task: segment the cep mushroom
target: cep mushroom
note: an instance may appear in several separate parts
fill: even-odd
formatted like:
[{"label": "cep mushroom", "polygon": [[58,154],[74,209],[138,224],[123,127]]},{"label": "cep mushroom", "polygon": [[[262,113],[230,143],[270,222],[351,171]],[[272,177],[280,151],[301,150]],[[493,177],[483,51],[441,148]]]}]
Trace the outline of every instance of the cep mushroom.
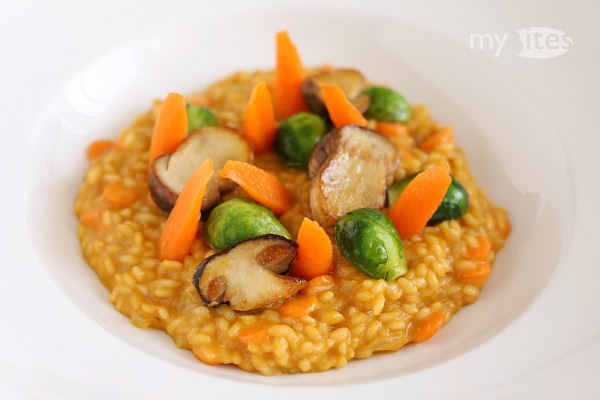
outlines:
[{"label": "cep mushroom", "polygon": [[[158,157],[152,164],[149,175],[149,186],[152,197],[158,206],[166,212],[170,212],[173,207],[178,196],[187,181],[194,171],[205,159],[209,158],[213,160],[215,171],[223,167],[227,160],[237,160],[247,162],[252,162],[253,153],[250,143],[234,130],[222,127],[204,127],[193,132],[184,140],[174,153]],[[237,186],[232,181],[221,178],[215,173],[208,183],[202,203],[203,210],[211,207],[216,204],[223,193],[233,190]]]},{"label": "cep mushroom", "polygon": [[331,232],[337,222],[350,211],[365,207],[379,209],[384,208],[386,197],[386,188],[392,183],[394,171],[399,163],[399,157],[395,146],[389,139],[371,130],[354,125],[347,125],[332,131],[321,140],[314,149],[309,162],[309,173],[312,179],[310,193],[310,205],[313,216],[325,229]]},{"label": "cep mushroom", "polygon": [[362,93],[366,86],[366,81],[363,75],[359,71],[352,69],[338,69],[330,71],[321,72],[305,80],[302,86],[302,92],[305,100],[308,106],[311,111],[324,117],[328,115],[321,92],[319,84],[327,84],[339,86],[346,96],[360,112],[364,112],[369,108],[370,100],[369,95]]},{"label": "cep mushroom", "polygon": [[287,271],[297,252],[297,243],[278,235],[269,234],[241,241],[234,246],[208,257],[198,266],[193,279],[193,283],[205,305],[212,307],[227,302],[234,311],[248,311],[266,307],[280,302],[292,296],[304,287],[305,281],[301,279],[281,275]]}]

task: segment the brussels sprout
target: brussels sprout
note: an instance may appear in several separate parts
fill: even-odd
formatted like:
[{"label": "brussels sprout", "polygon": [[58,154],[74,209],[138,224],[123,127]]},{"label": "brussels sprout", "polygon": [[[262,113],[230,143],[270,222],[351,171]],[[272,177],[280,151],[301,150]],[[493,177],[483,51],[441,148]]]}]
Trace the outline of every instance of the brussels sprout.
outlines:
[{"label": "brussels sprout", "polygon": [[407,272],[407,263],[402,242],[391,220],[381,211],[368,208],[362,208],[350,212],[339,221],[336,226],[336,239],[339,250],[343,257],[352,265],[364,274],[375,279],[383,279],[390,281],[398,278]]},{"label": "brussels sprout", "polygon": [[365,117],[383,122],[389,122],[393,123],[400,122],[405,122],[409,120],[411,116],[411,109],[405,98],[399,93],[391,89],[379,86],[371,86],[363,91],[370,96],[370,103],[369,107],[365,113]]},{"label": "brussels sprout", "polygon": [[291,240],[291,235],[274,215],[271,210],[248,199],[236,197],[225,202],[219,205],[212,210],[207,222],[207,232],[206,236],[208,244],[213,248],[221,250],[234,245],[245,239],[252,238],[267,234],[276,234]]},{"label": "brussels sprout", "polygon": [[[429,226],[443,221],[449,220],[458,219],[465,215],[469,206],[469,195],[461,184],[452,176],[452,181],[440,205],[428,222]],[[401,180],[397,181],[387,189],[388,204],[392,205],[410,182],[414,179],[417,174],[413,174]]]},{"label": "brussels sprout", "polygon": [[188,120],[188,133],[205,126],[218,126],[219,122],[216,116],[207,107],[203,106],[198,106],[187,104],[186,108]]},{"label": "brussels sprout", "polygon": [[294,115],[283,121],[277,130],[275,145],[275,149],[285,164],[292,168],[301,169],[306,169],[310,157],[313,149],[316,144],[326,133],[326,125],[324,121],[320,116],[310,113],[302,112]]}]

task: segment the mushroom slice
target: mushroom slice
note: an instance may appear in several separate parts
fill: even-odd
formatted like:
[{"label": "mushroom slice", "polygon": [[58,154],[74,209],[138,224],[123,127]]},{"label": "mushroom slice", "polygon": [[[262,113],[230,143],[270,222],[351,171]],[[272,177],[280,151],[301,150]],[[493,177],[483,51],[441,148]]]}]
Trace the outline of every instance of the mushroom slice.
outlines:
[{"label": "mushroom slice", "polygon": [[279,275],[286,272],[296,255],[298,244],[279,235],[268,234],[245,240],[207,258],[198,266],[193,279],[193,283],[206,306],[215,306],[227,302],[234,311],[247,311],[266,307],[280,302],[292,296],[304,287],[305,281],[301,279]]},{"label": "mushroom slice", "polygon": [[398,151],[390,140],[374,131],[354,125],[347,125],[332,131],[321,140],[314,149],[309,162],[309,173],[312,179],[310,193],[310,204],[313,217],[327,230],[331,232],[338,220],[351,211],[366,207],[380,210],[385,204],[387,186],[392,183],[394,171],[399,163]]},{"label": "mushroom slice", "polygon": [[[161,156],[154,161],[151,167],[149,177],[149,186],[152,197],[158,206],[168,213],[173,207],[178,196],[187,181],[199,164],[209,157],[213,160],[215,172],[221,169],[227,160],[237,160],[247,162],[252,162],[252,149],[250,143],[234,130],[222,127],[204,127],[191,133],[181,144],[174,153]],[[236,185],[232,181],[221,178],[215,173],[210,180],[207,186],[202,205],[203,210],[211,207],[216,204],[222,194],[234,189]]]},{"label": "mushroom slice", "polygon": [[368,95],[361,93],[366,85],[366,81],[363,75],[359,71],[352,69],[339,69],[331,71],[319,73],[305,80],[302,86],[302,92],[305,100],[308,106],[311,111],[324,117],[328,115],[327,111],[319,86],[321,84],[329,84],[339,86],[345,94],[348,99],[355,105],[360,112],[364,112],[369,108],[370,99]]}]

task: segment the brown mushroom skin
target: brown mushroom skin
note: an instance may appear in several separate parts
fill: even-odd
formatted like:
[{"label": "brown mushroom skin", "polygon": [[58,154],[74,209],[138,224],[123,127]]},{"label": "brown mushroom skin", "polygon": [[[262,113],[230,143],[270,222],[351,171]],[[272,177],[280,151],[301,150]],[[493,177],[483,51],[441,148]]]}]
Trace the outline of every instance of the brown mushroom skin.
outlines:
[{"label": "brown mushroom skin", "polygon": [[369,208],[380,209],[384,207],[386,198],[386,190],[393,180],[393,174],[400,161],[396,148],[390,140],[374,131],[354,125],[347,125],[332,131],[319,142],[313,151],[308,167],[312,179],[310,193],[310,206],[314,219],[329,232],[333,232],[336,222],[350,211],[361,208]]},{"label": "brown mushroom skin", "polygon": [[[213,159],[215,171],[223,167],[226,161],[230,159],[252,163],[253,154],[251,145],[247,139],[234,130],[223,127],[203,127],[193,132],[185,139],[174,153],[162,155],[152,163],[149,173],[148,182],[151,195],[155,203],[165,212],[170,212],[185,183],[196,167],[207,158]],[[232,181],[221,178],[215,173],[208,183],[202,203],[202,210],[210,208],[216,204],[222,195],[234,189],[236,185]]]},{"label": "brown mushroom skin", "polygon": [[302,92],[306,103],[310,110],[314,113],[327,118],[328,113],[323,100],[319,84],[329,84],[339,86],[346,96],[355,106],[362,113],[368,109],[370,102],[370,97],[362,92],[366,85],[366,81],[363,75],[359,71],[352,69],[337,69],[332,71],[322,72],[306,79],[302,86]]},{"label": "brown mushroom skin", "polygon": [[227,302],[234,311],[248,311],[263,308],[280,302],[294,295],[305,286],[306,281],[298,278],[279,275],[286,272],[297,253],[297,243],[278,235],[268,234],[242,241],[233,246],[207,258],[198,266],[193,279],[193,284],[205,305],[211,307]]}]

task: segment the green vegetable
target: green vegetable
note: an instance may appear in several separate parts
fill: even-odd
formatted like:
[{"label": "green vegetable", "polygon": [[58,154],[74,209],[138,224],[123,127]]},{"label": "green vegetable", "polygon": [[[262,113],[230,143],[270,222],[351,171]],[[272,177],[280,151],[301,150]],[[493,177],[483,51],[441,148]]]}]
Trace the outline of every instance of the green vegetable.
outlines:
[{"label": "green vegetable", "polygon": [[207,222],[207,232],[206,236],[208,244],[213,248],[221,250],[234,245],[245,239],[252,238],[267,234],[276,234],[291,239],[290,234],[275,216],[271,210],[248,199],[236,197],[225,202],[219,205],[212,210]]},{"label": "green vegetable", "polygon": [[188,133],[205,126],[218,126],[219,122],[217,118],[207,107],[203,106],[198,106],[187,104],[186,108],[188,120]]},{"label": "green vegetable", "polygon": [[365,113],[365,116],[370,119],[374,119],[381,122],[391,122],[389,123],[405,122],[409,120],[411,116],[411,109],[405,98],[399,93],[391,89],[379,86],[371,86],[363,91],[370,97],[370,103],[369,107]]},{"label": "green vegetable", "polygon": [[352,265],[368,277],[390,281],[398,278],[407,272],[407,264],[403,244],[391,220],[381,211],[368,208],[362,208],[350,212],[339,221],[336,226],[336,239],[339,250],[343,257]]},{"label": "green vegetable", "polygon": [[[447,220],[459,219],[466,214],[469,206],[469,195],[461,184],[453,177],[451,183],[440,205],[428,222],[429,225],[435,224]],[[387,194],[388,204],[392,205],[405,188],[414,178],[418,174],[414,174],[397,181],[387,189]]]},{"label": "green vegetable", "polygon": [[313,149],[316,144],[327,132],[325,121],[320,116],[310,113],[303,112],[293,115],[282,122],[277,130],[275,145],[275,149],[285,164],[292,168],[301,169],[306,169],[310,157]]}]

